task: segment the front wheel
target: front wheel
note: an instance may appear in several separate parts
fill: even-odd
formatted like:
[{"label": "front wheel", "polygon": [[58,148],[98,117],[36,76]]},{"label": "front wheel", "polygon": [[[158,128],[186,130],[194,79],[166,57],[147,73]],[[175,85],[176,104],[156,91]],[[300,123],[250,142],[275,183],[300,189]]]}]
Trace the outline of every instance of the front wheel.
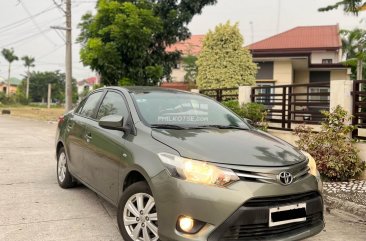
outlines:
[{"label": "front wheel", "polygon": [[128,187],[124,192],[119,202],[118,209],[117,218],[119,229],[125,241],[155,241],[159,240],[158,231],[158,223],[157,212],[154,198],[150,189],[146,182],[137,182]]}]

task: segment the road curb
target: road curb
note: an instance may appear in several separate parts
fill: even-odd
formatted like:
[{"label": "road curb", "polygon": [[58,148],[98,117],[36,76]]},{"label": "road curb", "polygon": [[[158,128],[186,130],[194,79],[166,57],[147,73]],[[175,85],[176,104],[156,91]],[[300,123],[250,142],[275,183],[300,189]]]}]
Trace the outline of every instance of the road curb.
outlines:
[{"label": "road curb", "polygon": [[366,221],[366,207],[363,205],[357,204],[349,201],[326,195],[324,197],[325,205],[332,209],[339,209],[350,213],[355,215],[365,221]]}]

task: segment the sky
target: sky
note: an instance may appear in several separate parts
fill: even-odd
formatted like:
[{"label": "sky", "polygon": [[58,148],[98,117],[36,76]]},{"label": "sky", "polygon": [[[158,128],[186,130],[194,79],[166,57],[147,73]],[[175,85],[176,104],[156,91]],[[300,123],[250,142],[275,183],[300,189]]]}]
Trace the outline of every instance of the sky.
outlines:
[{"label": "sky", "polygon": [[[319,13],[317,9],[335,2],[337,0],[218,0],[217,4],[205,7],[200,15],[195,16],[189,26],[192,34],[204,34],[213,29],[218,23],[224,23],[229,20],[233,23],[238,22],[241,32],[244,36],[246,45],[298,26],[323,25],[330,25],[339,24],[341,29],[351,29],[355,27],[366,28],[366,10],[357,17],[345,14],[340,10]],[[64,32],[51,29],[50,26],[65,26],[65,18],[62,11],[56,7],[52,0],[0,0],[0,49],[7,48],[14,48],[16,56],[22,57],[27,54],[36,58],[34,71],[50,71],[59,70],[64,71],[65,50],[64,41]],[[72,0],[73,38],[74,42],[79,33],[77,26],[83,14],[89,11],[95,11],[95,0]],[[80,63],[79,55],[80,45],[73,43],[73,75],[78,81],[95,75],[92,71]],[[20,78],[24,75],[25,71],[22,61],[18,61],[13,64],[12,76]],[[7,62],[0,56],[0,78],[7,78]],[[60,3],[62,0],[53,0]]]}]

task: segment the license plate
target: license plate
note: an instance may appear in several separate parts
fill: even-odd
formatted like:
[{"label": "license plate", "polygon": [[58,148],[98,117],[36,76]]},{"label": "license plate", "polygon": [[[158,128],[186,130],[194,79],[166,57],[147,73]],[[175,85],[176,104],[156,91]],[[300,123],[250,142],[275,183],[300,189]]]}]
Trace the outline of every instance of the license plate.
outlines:
[{"label": "license plate", "polygon": [[270,227],[287,224],[291,223],[298,222],[306,221],[306,203],[301,203],[297,204],[284,206],[269,208],[269,227]]}]

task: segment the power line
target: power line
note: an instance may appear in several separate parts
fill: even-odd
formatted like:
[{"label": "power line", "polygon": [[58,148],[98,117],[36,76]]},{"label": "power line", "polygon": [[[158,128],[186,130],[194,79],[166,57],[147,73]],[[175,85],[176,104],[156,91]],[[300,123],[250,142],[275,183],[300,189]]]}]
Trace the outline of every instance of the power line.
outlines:
[{"label": "power line", "polygon": [[42,59],[46,57],[47,57],[61,48],[64,47],[64,44],[57,46],[52,50],[45,54],[40,56],[38,59]]},{"label": "power line", "polygon": [[65,36],[64,36],[63,32],[58,31],[60,30],[55,29],[56,34],[57,34],[64,43],[66,42]]},{"label": "power line", "polygon": [[[16,36],[22,35],[24,36],[25,34],[34,33],[38,29],[34,26],[30,27],[25,28],[27,29],[17,28],[13,29],[5,32],[7,33],[5,34],[2,33],[4,32],[0,32],[1,34],[0,36],[1,42],[4,42],[4,40],[11,39],[13,39],[15,35]],[[46,20],[48,21],[41,22],[41,25],[51,24],[55,23],[59,23],[62,17],[58,17],[51,20]]]},{"label": "power line", "polygon": [[55,1],[57,0],[52,0],[54,4],[58,9],[59,10],[64,14],[67,12],[62,8],[63,0],[61,0],[61,3],[59,4]]},{"label": "power line", "polygon": [[51,31],[51,29],[45,29],[43,30],[42,30],[39,32],[28,36],[23,38],[10,43],[8,43],[4,45],[3,44],[0,48],[2,48],[6,47],[10,45],[14,45],[23,41],[30,39],[34,37],[45,33],[49,31]]},{"label": "power line", "polygon": [[34,17],[30,12],[26,6],[23,2],[22,0],[19,0],[20,3],[33,23],[37,28],[40,33],[42,33],[43,36],[52,44],[56,46],[57,44],[53,41],[43,32],[42,31],[40,27],[36,21],[35,21]]},{"label": "power line", "polygon": [[[2,33],[20,26],[26,24],[31,17],[27,17],[9,24],[5,25],[0,27],[0,30]],[[56,8],[55,6],[51,6],[31,16],[34,18],[39,16],[43,14]]]}]

